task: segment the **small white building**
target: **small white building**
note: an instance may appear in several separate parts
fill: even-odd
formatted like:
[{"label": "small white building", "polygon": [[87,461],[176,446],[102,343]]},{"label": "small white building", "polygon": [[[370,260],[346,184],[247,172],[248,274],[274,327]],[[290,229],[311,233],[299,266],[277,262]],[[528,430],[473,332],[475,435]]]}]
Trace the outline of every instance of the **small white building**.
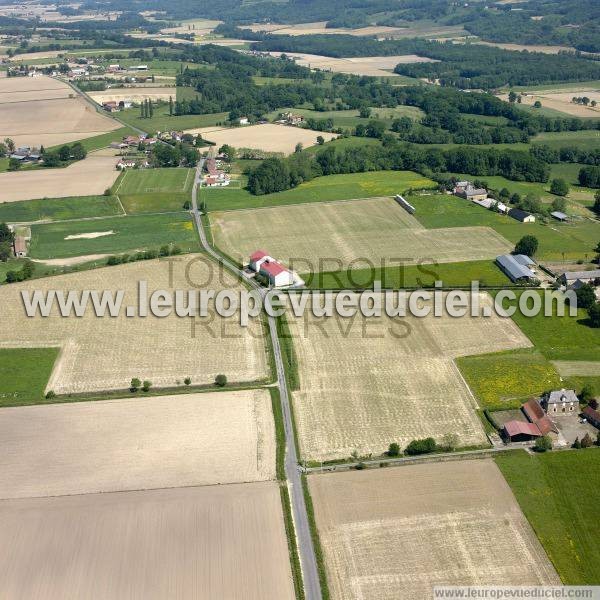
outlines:
[{"label": "small white building", "polygon": [[242,125],[247,125],[249,124],[249,120],[248,117],[241,117],[239,120],[239,124]]},{"label": "small white building", "polygon": [[292,271],[284,267],[275,259],[262,250],[258,250],[250,256],[249,268],[255,272],[258,273],[268,279],[270,285],[274,287],[285,287],[303,285],[304,281]]}]

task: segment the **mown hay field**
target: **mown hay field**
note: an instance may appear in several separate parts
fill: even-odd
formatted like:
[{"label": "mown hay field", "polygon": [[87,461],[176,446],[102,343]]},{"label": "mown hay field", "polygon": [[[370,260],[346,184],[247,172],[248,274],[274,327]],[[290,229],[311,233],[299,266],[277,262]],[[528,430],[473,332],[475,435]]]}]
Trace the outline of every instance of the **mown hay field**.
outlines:
[{"label": "mown hay field", "polygon": [[227,144],[236,148],[251,148],[271,152],[278,152],[286,154],[293,153],[298,142],[305,147],[316,145],[319,135],[328,141],[336,137],[334,134],[296,127],[271,124],[254,125],[228,128],[210,127],[203,127],[186,131],[201,134],[204,139],[214,142],[217,147]]},{"label": "mown hay field", "polygon": [[9,598],[42,598],[46,600],[126,598],[142,598],[149,600],[196,598],[246,598],[250,600],[269,598],[291,600],[295,598],[281,507],[279,486],[275,481],[229,485],[10,500],[0,502],[0,573],[3,594]]},{"label": "mown hay field", "polygon": [[[209,312],[209,317],[197,320],[195,330],[191,318],[181,318],[174,315],[163,318],[154,317],[128,318],[125,314],[125,306],[138,306],[137,292],[139,279],[146,281],[150,293],[155,290],[189,290],[198,286],[213,289],[241,289],[239,282],[225,273],[221,278],[215,264],[200,256],[175,257],[170,281],[170,261],[152,260],[16,284],[0,287],[0,304],[4,307],[0,317],[0,348],[59,346],[62,350],[47,388],[59,393],[75,393],[127,388],[132,378],[149,379],[157,387],[169,387],[189,376],[195,384],[211,384],[218,373],[226,374],[230,382],[254,381],[269,376],[261,323],[254,322],[246,329],[233,319],[220,319]],[[49,317],[27,318],[20,295],[22,290],[67,291],[72,290],[124,290],[123,309],[118,317],[96,318],[90,308],[84,317],[61,318],[54,307]]]},{"label": "mown hay field", "polygon": [[74,163],[65,168],[42,169],[30,171],[0,173],[0,203],[45,198],[59,198],[79,196],[101,195],[113,185],[118,175],[115,165],[116,161],[115,157],[90,154],[85,159]]},{"label": "mown hay field", "polygon": [[141,86],[137,87],[114,88],[95,92],[89,92],[89,96],[100,105],[104,102],[113,102],[127,101],[139,103],[147,99],[154,101],[167,101],[172,97],[174,101],[176,97],[176,87],[150,87]]},{"label": "mown hay field", "polygon": [[384,600],[421,600],[432,597],[434,585],[560,585],[560,580],[520,509],[510,489],[492,460],[478,460],[404,466],[399,468],[310,476],[309,481],[320,539],[324,550],[329,585],[332,598]]},{"label": "mown hay field", "polygon": [[82,99],[67,84],[46,76],[34,77],[0,78],[0,138],[11,137],[17,145],[42,146],[49,147],[59,144],[71,142],[111,131],[122,127],[118,122],[97,112]]},{"label": "mown hay field", "polygon": [[[360,456],[384,454],[391,442],[397,442],[403,448],[412,440],[431,436],[440,442],[445,434],[456,434],[461,447],[487,443],[482,426],[475,412],[476,402],[454,363],[456,357],[530,346],[530,342],[510,319],[495,316],[488,318],[453,318],[445,314],[440,317],[373,317],[315,317],[309,307],[303,317],[295,317],[288,311],[289,336],[298,370],[298,389],[292,393],[301,450],[304,458],[315,460],[347,459],[356,450]],[[492,306],[489,296],[480,294],[481,306]],[[323,296],[312,301],[320,305]]]},{"label": "mown hay field", "polygon": [[162,192],[182,192],[191,190],[194,174],[194,170],[185,168],[159,168],[157,169],[150,169],[130,170],[125,172],[115,188],[115,192],[123,195]]},{"label": "mown hay field", "polygon": [[[243,261],[257,249],[262,248],[275,257],[287,263],[295,259],[301,272],[331,270],[338,260],[338,268],[345,269],[354,261],[352,268],[364,268],[370,264],[381,266],[381,260],[400,259],[406,264],[492,259],[511,250],[511,246],[504,238],[488,227],[465,227],[428,230],[390,198],[373,198],[362,200],[277,207],[254,210],[210,213],[215,244],[231,256]],[[328,268],[319,268],[319,260],[329,259]]]},{"label": "mown hay field", "polygon": [[0,447],[5,458],[0,483],[0,498],[40,497],[142,489],[149,489],[261,481],[275,478],[275,437],[270,395],[266,390],[228,391],[167,396],[6,408],[0,411]]}]

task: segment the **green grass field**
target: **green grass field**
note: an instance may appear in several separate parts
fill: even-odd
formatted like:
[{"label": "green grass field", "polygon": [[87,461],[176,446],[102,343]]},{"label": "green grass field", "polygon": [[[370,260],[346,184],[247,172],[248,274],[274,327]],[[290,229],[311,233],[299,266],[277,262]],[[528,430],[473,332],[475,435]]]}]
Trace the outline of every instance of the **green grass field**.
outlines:
[{"label": "green grass field", "polygon": [[577,585],[597,585],[600,580],[600,554],[597,549],[600,536],[600,522],[596,517],[596,508],[600,503],[600,448],[592,448],[578,451],[554,452],[538,455],[530,455],[523,451],[500,454],[495,460],[514,493],[526,517],[532,526],[564,584]]},{"label": "green grass field", "polygon": [[[127,216],[92,220],[61,222],[32,226],[32,239],[30,247],[30,257],[39,259],[64,258],[97,254],[115,254],[148,249],[157,249],[161,246],[170,243],[176,244],[185,252],[195,251],[199,248],[197,235],[190,217],[187,213],[175,214]],[[65,239],[65,237],[108,232],[112,234],[94,238]]]},{"label": "green grass field", "polygon": [[219,113],[200,115],[193,115],[171,116],[168,113],[168,105],[166,104],[154,108],[154,116],[151,118],[140,118],[140,108],[133,108],[124,110],[118,113],[119,119],[127,124],[138,128],[146,132],[181,130],[212,126],[224,121],[228,118],[228,113]]},{"label": "green grass field", "polygon": [[479,401],[480,407],[484,409],[495,410],[519,408],[523,402],[532,396],[538,396],[545,391],[562,387],[560,378],[553,366],[540,352],[534,349],[520,349],[511,351],[466,357],[459,357],[456,362],[467,383]]},{"label": "green grass field", "polygon": [[123,214],[118,201],[114,196],[86,196],[55,199],[44,199],[5,203],[0,204],[0,222],[29,222],[46,220],[53,221],[72,219],[110,216]]},{"label": "green grass field", "polygon": [[59,348],[34,348],[6,349],[2,348],[0,352],[0,406],[15,406],[35,404],[39,403],[43,400],[44,391],[59,352]]},{"label": "green grass field", "polygon": [[576,131],[554,132],[542,133],[536,136],[531,142],[535,144],[543,144],[555,148],[559,148],[565,146],[575,146],[581,149],[591,150],[597,148],[600,144],[600,130],[584,130],[582,131]]},{"label": "green grass field", "polygon": [[368,288],[372,287],[375,281],[381,282],[382,288],[391,288],[432,287],[436,280],[442,281],[446,287],[457,287],[470,286],[472,281],[479,281],[481,286],[503,286],[511,283],[508,277],[491,261],[484,260],[455,263],[398,266],[381,269],[364,269],[308,274],[301,275],[308,287],[315,289],[339,289]]},{"label": "green grass field", "polygon": [[140,169],[129,170],[124,173],[115,184],[115,193],[120,195],[165,192],[183,192],[190,191],[193,183],[193,169],[181,168],[159,168],[157,169]]},{"label": "green grass field", "polygon": [[159,169],[131,170],[127,171],[114,183],[113,190],[118,196],[127,214],[155,213],[164,212],[174,212],[182,210],[185,202],[191,200],[191,191],[193,184],[194,170],[183,168],[163,168]]},{"label": "green grass field", "polygon": [[489,226],[514,244],[525,235],[531,234],[538,238],[539,246],[536,258],[543,260],[575,260],[593,257],[593,250],[600,239],[600,223],[587,219],[566,223],[551,222],[546,225],[540,222],[524,224],[504,215],[497,214],[472,203],[453,196],[443,195],[418,196],[413,195],[408,199],[416,208],[415,217],[427,228],[471,226]]},{"label": "green grass field", "polygon": [[574,317],[569,316],[567,311],[563,317],[556,316],[556,310],[552,317],[545,317],[543,312],[533,317],[526,317],[517,310],[512,318],[540,352],[549,360],[573,360],[596,361],[600,355],[600,330],[589,327],[586,322],[587,314],[585,310],[578,308],[578,315]]},{"label": "green grass field", "polygon": [[202,188],[201,199],[206,200],[209,210],[229,210],[314,202],[332,201],[394,195],[405,191],[410,188],[426,188],[435,186],[434,182],[416,173],[408,171],[377,171],[371,172],[318,177],[293,189],[262,196],[254,196],[244,189],[210,189]]}]

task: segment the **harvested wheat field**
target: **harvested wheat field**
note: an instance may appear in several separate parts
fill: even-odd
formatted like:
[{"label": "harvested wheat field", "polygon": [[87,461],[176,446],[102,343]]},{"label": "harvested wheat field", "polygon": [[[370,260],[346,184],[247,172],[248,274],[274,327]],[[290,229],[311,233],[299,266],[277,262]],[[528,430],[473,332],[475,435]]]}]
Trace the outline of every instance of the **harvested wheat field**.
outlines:
[{"label": "harvested wheat field", "polygon": [[[249,210],[238,210],[210,214],[215,244],[231,256],[246,262],[250,254],[258,248],[264,248],[273,256],[285,262],[295,259],[309,262],[314,272],[319,271],[319,259],[340,260],[344,269],[352,267],[351,261],[358,258],[364,259],[354,264],[354,268],[365,268],[364,258],[379,266],[381,260],[397,257],[406,262],[452,262],[489,259],[510,251],[513,246],[500,235],[487,227],[469,227],[434,229],[426,229],[391,198],[370,198],[370,199],[304,204]],[[306,263],[302,263],[301,268],[307,273]]]},{"label": "harvested wheat field", "polygon": [[[169,261],[156,260],[132,263],[0,287],[0,348],[58,346],[62,350],[47,388],[59,394],[127,388],[132,378],[149,379],[155,387],[172,387],[189,375],[194,384],[211,384],[218,373],[224,373],[230,382],[253,381],[267,377],[268,373],[261,323],[255,320],[246,328],[241,327],[234,317],[227,319],[217,318],[209,309],[209,317],[195,320],[195,329],[191,318],[173,315],[162,318],[152,316],[128,318],[124,307],[138,307],[137,281],[146,281],[149,295],[155,290],[239,289],[240,285],[232,276],[225,274],[221,277],[217,267],[205,257],[189,255],[173,261],[171,285]],[[118,317],[96,318],[91,307],[83,317],[60,318],[55,305],[49,317],[27,318],[21,300],[21,290],[57,290],[66,293],[70,290],[124,291],[123,308]],[[186,269],[190,277],[186,281]]]},{"label": "harvested wheat field", "polygon": [[[431,436],[440,442],[445,434],[457,434],[460,447],[487,443],[482,426],[475,412],[476,402],[454,363],[456,357],[532,346],[530,342],[509,318],[453,318],[445,314],[440,317],[364,317],[359,314],[354,318],[316,317],[307,309],[303,317],[296,318],[288,311],[287,320],[298,369],[298,389],[292,392],[301,451],[305,459],[322,460],[349,458],[355,450],[361,457],[370,454],[379,455],[386,451],[391,442],[397,442],[403,448],[412,440]],[[487,294],[480,294],[481,306],[491,306],[492,300]],[[322,297],[317,296],[317,305],[322,304]]]},{"label": "harvested wheat field", "polygon": [[[557,91],[529,92],[522,96],[522,104],[527,105],[533,105],[536,101],[540,101],[543,108],[552,109],[572,116],[585,118],[586,117],[596,118],[600,117],[600,106],[592,107],[572,102],[573,97],[587,97],[600,103],[600,90],[580,89],[582,90],[570,90],[566,92]],[[499,96],[504,100],[508,100],[508,95],[504,94]]]},{"label": "harvested wheat field", "polygon": [[74,163],[65,168],[42,169],[30,171],[0,173],[0,203],[43,198],[56,198],[95,195],[102,195],[105,190],[113,185],[119,173],[115,168],[116,159],[112,156],[97,155],[91,152],[85,159]]},{"label": "harvested wheat field", "polygon": [[0,498],[53,496],[129,490],[180,487],[269,480],[275,478],[275,437],[270,395],[266,390],[197,393],[172,396],[6,408],[0,411],[0,446],[4,459],[0,487]]},{"label": "harvested wheat field", "polygon": [[367,26],[353,29],[345,28],[326,28],[327,21],[304,23],[291,25],[271,23],[257,23],[241,26],[242,29],[248,29],[255,32],[264,31],[278,35],[290,35],[294,36],[318,34],[341,34],[359,36],[392,36],[397,33],[402,32],[402,28],[387,26]]},{"label": "harvested wheat field", "polygon": [[305,148],[317,144],[317,137],[322,136],[327,142],[337,136],[327,132],[321,132],[303,128],[282,125],[268,124],[248,126],[229,128],[208,127],[186,130],[187,133],[201,134],[204,139],[215,142],[217,146],[227,144],[237,148],[249,148],[258,149],[269,152],[278,152],[286,154],[292,154],[296,146],[300,142]]},{"label": "harvested wheat field", "polygon": [[123,101],[130,101],[135,103],[139,103],[146,99],[154,101],[168,101],[171,96],[174,100],[176,96],[176,88],[172,87],[130,87],[128,88],[117,88],[96,92],[91,92],[88,94],[93,100],[99,104],[112,101],[118,102]]},{"label": "harvested wheat field", "polygon": [[[393,70],[397,64],[403,63],[403,64],[423,62],[437,62],[435,60],[415,55],[381,56],[377,57],[343,58],[336,58],[312,54],[288,52],[286,56],[295,60],[297,64],[315,69],[356,75],[371,76],[396,76]],[[273,56],[280,56],[282,52],[269,52]]]},{"label": "harvested wheat field", "polygon": [[510,489],[493,461],[487,459],[406,466],[390,469],[311,476],[309,480],[319,534],[324,552],[331,597],[336,600],[422,600],[433,597],[433,587],[440,585],[561,585],[560,580],[529,524],[522,513]]},{"label": "harvested wheat field", "polygon": [[38,147],[42,145],[46,147],[79,140],[111,131],[121,126],[118,122],[97,112],[72,90],[67,84],[46,76],[33,77],[24,77],[7,78],[0,80],[0,138],[10,137],[19,145]]},{"label": "harvested wheat field", "polygon": [[293,600],[294,594],[278,485],[272,482],[231,485],[0,501],[0,575],[3,596],[7,598],[41,598],[45,600],[126,598],[130,600],[186,600],[192,598],[241,598],[255,600],[270,598]]}]

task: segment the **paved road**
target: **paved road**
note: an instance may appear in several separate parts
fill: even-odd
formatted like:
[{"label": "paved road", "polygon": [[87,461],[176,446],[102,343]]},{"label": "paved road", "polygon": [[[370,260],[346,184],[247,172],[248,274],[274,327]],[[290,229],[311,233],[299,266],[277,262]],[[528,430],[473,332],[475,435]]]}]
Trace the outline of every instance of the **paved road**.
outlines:
[{"label": "paved road", "polygon": [[[285,469],[302,570],[305,595],[307,600],[321,600],[322,596],[319,577],[303,491],[295,444],[290,403],[286,381],[284,364],[279,339],[277,335],[275,318],[269,316],[268,321],[273,354],[275,360],[277,377],[277,385],[279,389],[283,414],[286,443]],[[212,257],[240,278],[245,279],[243,274],[238,267],[215,251],[208,242],[202,224],[200,211],[197,206],[197,191],[201,184],[201,175],[204,164],[204,159],[200,159],[197,167],[192,192],[193,214],[204,250]],[[250,285],[259,292],[263,299],[268,291],[251,279],[246,279]]]}]

